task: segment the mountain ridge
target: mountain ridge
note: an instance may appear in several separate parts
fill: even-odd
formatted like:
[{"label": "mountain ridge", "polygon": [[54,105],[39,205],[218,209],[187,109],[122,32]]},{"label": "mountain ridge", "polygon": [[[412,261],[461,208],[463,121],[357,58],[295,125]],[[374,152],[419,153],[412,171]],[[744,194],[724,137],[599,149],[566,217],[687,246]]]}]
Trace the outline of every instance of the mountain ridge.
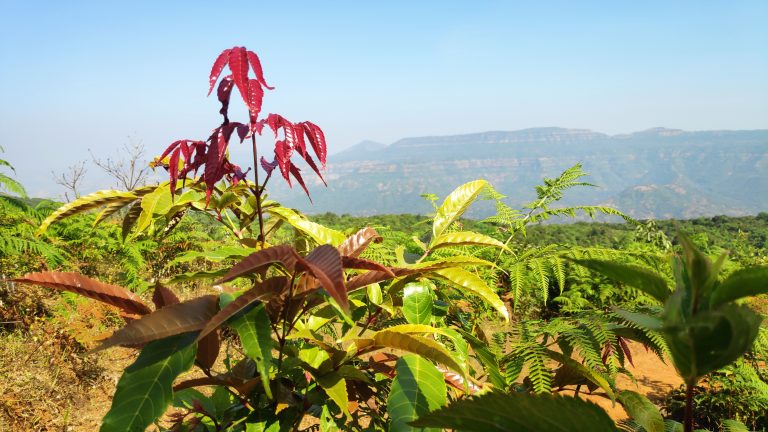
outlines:
[{"label": "mountain ridge", "polygon": [[[388,145],[366,141],[329,156],[327,173],[328,189],[309,185],[315,205],[286,187],[273,187],[272,196],[285,204],[313,214],[328,211],[358,215],[385,213],[429,213],[433,209],[419,194],[432,193],[444,196],[461,183],[478,178],[486,178],[498,190],[509,197],[509,204],[519,206],[535,197],[533,187],[541,182],[543,177],[553,177],[566,168],[580,162],[591,176],[588,181],[601,187],[576,190],[566,196],[566,204],[610,204],[633,216],[645,218],[712,216],[716,214],[741,215],[755,213],[768,209],[768,130],[734,130],[688,131],[666,128],[653,128],[626,134],[610,135],[586,129],[546,127],[507,131],[491,131],[445,136],[406,137]],[[486,203],[476,207],[470,216],[483,217],[493,213],[493,207]]]}]

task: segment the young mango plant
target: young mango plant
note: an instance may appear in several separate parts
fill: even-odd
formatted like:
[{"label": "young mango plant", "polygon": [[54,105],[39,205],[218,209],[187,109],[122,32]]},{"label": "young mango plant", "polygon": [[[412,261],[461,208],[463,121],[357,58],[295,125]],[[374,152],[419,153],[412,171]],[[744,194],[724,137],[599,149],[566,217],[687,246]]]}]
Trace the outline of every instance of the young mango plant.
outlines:
[{"label": "young mango plant", "polygon": [[[139,348],[141,352],[120,378],[111,409],[103,420],[102,430],[141,430],[158,421],[171,402],[179,409],[170,420],[175,430],[290,430],[310,415],[325,428],[342,427],[349,430],[382,429],[391,423],[396,430],[412,430],[407,424],[423,412],[446,404],[449,390],[457,394],[479,390],[475,370],[470,370],[468,343],[441,315],[436,297],[453,288],[490,304],[505,320],[510,316],[499,296],[471,270],[493,264],[458,251],[468,246],[503,247],[498,241],[476,233],[455,231],[455,223],[487,183],[481,180],[458,187],[442,204],[433,224],[434,237],[419,262],[387,267],[361,256],[378,234],[368,227],[348,236],[310,221],[298,213],[266,199],[266,185],[276,167],[288,182],[294,179],[308,192],[292,156],[297,153],[322,178],[320,169],[309,153],[309,146],[323,166],[326,152],[322,131],[310,121],[294,124],[275,114],[259,120],[265,80],[256,54],[236,46],[218,56],[210,76],[212,89],[227,64],[232,72],[217,87],[223,121],[206,141],[180,140],[172,143],[154,163],[168,170],[168,182],[129,191],[99,191],[61,207],[41,224],[39,233],[63,218],[102,207],[96,222],[123,212],[123,236],[166,236],[189,211],[210,215],[227,227],[239,244],[203,254],[238,263],[176,279],[217,278],[217,292],[181,302],[170,289],[156,282],[153,298],[154,310],[129,290],[72,273],[48,272],[28,274],[14,280],[74,292],[120,308],[127,324],[101,343],[98,350],[118,345]],[[227,149],[233,132],[242,140],[252,139],[254,166],[244,171],[229,160]],[[256,137],[266,125],[275,133],[274,159],[257,161]],[[227,115],[232,88],[238,89],[249,111],[248,123],[233,123]],[[270,244],[276,229],[285,222],[296,230],[299,247]],[[176,379],[195,364],[200,372],[177,383]],[[252,183],[244,177],[251,168],[255,172]],[[389,351],[414,354],[400,359]],[[195,390],[202,385],[212,389],[204,393]],[[244,290],[222,285],[231,281]],[[260,185],[259,169],[266,174]]]}]

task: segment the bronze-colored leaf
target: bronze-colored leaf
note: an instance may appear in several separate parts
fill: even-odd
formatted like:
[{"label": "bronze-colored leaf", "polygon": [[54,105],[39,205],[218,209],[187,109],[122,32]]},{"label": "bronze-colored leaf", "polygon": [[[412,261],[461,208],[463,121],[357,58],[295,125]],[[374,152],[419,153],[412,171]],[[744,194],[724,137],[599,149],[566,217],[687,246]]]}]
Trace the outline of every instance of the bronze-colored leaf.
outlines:
[{"label": "bronze-colored leaf", "polygon": [[288,278],[283,276],[279,276],[270,278],[262,282],[258,282],[250,289],[231,302],[221,310],[210,318],[198,336],[198,341],[203,338],[230,318],[252,303],[258,300],[266,300],[279,295],[287,290],[289,282]]},{"label": "bronze-colored leaf", "polygon": [[179,303],[180,301],[176,294],[168,288],[163,285],[159,282],[156,282],[152,300],[156,308],[157,309]]},{"label": "bronze-colored leaf", "polygon": [[380,242],[382,238],[375,229],[369,227],[365,227],[349,237],[345,239],[343,243],[337,248],[342,256],[358,257],[363,252],[371,241]]},{"label": "bronze-colored leaf", "polygon": [[293,247],[285,245],[281,245],[263,249],[248,256],[231,268],[223,278],[216,282],[216,285],[259,270],[263,267],[278,262],[282,263],[286,269],[292,272],[298,262],[303,261]]},{"label": "bronze-colored leaf", "polygon": [[96,350],[100,350],[117,345],[132,345],[141,344],[182,333],[201,330],[216,312],[218,297],[214,295],[207,295],[187,301],[164,307],[129,323],[116,331],[108,338],[104,340]]},{"label": "bronze-colored leaf", "polygon": [[196,357],[196,361],[199,366],[206,370],[208,370],[212,368],[219,354],[220,348],[220,339],[218,331],[213,331],[198,341]]},{"label": "bronze-colored leaf", "polygon": [[332,246],[328,245],[321,245],[308,254],[305,258],[303,263],[314,277],[318,279],[323,287],[329,294],[339,305],[343,310],[348,311],[349,307],[346,289],[344,285],[344,277],[342,265],[342,260],[338,250]]},{"label": "bronze-colored leaf", "polygon": [[360,258],[349,256],[342,256],[342,264],[343,268],[348,269],[368,270],[384,272],[392,278],[396,275],[387,267],[373,261],[368,260]]},{"label": "bronze-colored leaf", "polygon": [[125,288],[100,282],[76,273],[60,272],[39,272],[37,273],[29,273],[20,278],[11,279],[11,281],[22,283],[34,284],[65,291],[69,291],[117,307],[130,314],[142,315],[150,313],[151,309],[137,296]]},{"label": "bronze-colored leaf", "polygon": [[352,291],[366,286],[375,283],[391,279],[393,278],[392,274],[396,277],[401,277],[426,272],[430,269],[416,269],[394,268],[389,268],[390,272],[376,271],[370,271],[353,277],[346,283],[347,291]]}]

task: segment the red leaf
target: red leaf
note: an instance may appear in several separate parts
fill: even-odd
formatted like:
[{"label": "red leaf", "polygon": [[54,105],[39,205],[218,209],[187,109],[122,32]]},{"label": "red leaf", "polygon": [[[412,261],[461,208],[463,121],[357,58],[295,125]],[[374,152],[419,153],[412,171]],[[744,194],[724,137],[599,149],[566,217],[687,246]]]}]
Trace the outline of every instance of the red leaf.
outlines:
[{"label": "red leaf", "polygon": [[169,163],[170,185],[171,195],[175,194],[177,179],[178,181],[179,167],[179,156],[182,148],[176,148],[171,154],[169,159]]},{"label": "red leaf", "polygon": [[157,309],[179,303],[180,301],[176,294],[168,288],[157,282],[155,288],[153,295],[152,300],[155,305]]},{"label": "red leaf", "polygon": [[290,161],[290,157],[292,153],[292,149],[288,145],[285,140],[280,140],[275,143],[274,154],[275,152],[275,159],[278,163],[279,168],[281,173],[286,180],[290,187],[291,183],[289,176],[291,163]]},{"label": "red leaf", "polygon": [[136,320],[131,321],[124,327],[116,331],[108,338],[102,341],[96,351],[117,345],[138,345],[179,334],[202,329],[205,325],[216,312],[218,297],[214,295],[208,295],[161,308]]},{"label": "red leaf", "polygon": [[196,357],[196,362],[205,370],[209,370],[215,363],[220,351],[220,339],[218,331],[213,331],[201,339],[198,339],[198,343]]},{"label": "red leaf", "polygon": [[338,248],[340,254],[344,256],[357,257],[362,253],[371,241],[381,242],[382,238],[375,229],[369,227],[365,227],[347,238]]},{"label": "red leaf", "polygon": [[234,83],[232,75],[228,75],[221,81],[217,90],[217,95],[218,99],[222,105],[222,107],[219,112],[228,120],[228,110],[231,93]]},{"label": "red leaf", "polygon": [[279,296],[282,292],[287,291],[289,282],[288,278],[284,276],[280,276],[270,278],[262,282],[258,282],[250,289],[231,302],[212,317],[201,331],[198,337],[198,341],[217,328],[230,318],[254,302],[259,300],[266,301],[275,296]]},{"label": "red leaf", "polygon": [[41,272],[37,273],[29,273],[20,278],[10,279],[15,282],[39,285],[47,287],[71,292],[100,301],[119,308],[130,314],[142,315],[150,313],[151,309],[133,293],[122,287],[107,284],[86,277],[76,273],[54,272]]},{"label": "red leaf", "polygon": [[314,277],[318,279],[323,287],[328,293],[339,305],[344,311],[349,311],[349,306],[346,289],[344,285],[344,278],[341,257],[337,249],[330,245],[321,245],[308,254],[304,259],[304,263]]},{"label": "red leaf", "polygon": [[619,343],[621,348],[624,353],[630,364],[634,367],[634,365],[631,351],[625,339],[621,337],[617,337],[617,339]]},{"label": "red leaf", "polygon": [[247,51],[247,55],[251,68],[254,72],[259,83],[266,88],[273,91],[274,87],[269,86],[264,79],[262,67],[260,61],[258,57],[255,53],[251,51]]},{"label": "red leaf", "polygon": [[[346,284],[347,290],[352,291],[356,289],[364,287],[371,284],[391,279],[390,273],[379,271],[371,271],[352,277]],[[407,276],[412,274],[423,273],[430,270],[428,269],[414,269],[390,268],[390,272],[397,277]]]},{"label": "red leaf", "polygon": [[249,101],[248,76],[248,62],[245,47],[234,47],[229,51],[228,61],[229,67],[232,72],[232,76],[235,84],[245,103],[250,109]]},{"label": "red leaf", "polygon": [[323,169],[325,169],[327,152],[327,146],[324,134],[321,128],[314,124],[308,121],[306,121],[301,123],[302,126],[316,154],[322,165]]},{"label": "red leaf", "polygon": [[290,171],[291,173],[296,179],[309,198],[310,202],[312,202],[312,200],[309,192],[300,173],[300,171],[296,165],[292,163],[290,163]]},{"label": "red leaf", "polygon": [[271,162],[267,162],[265,158],[262,156],[260,160],[261,165],[262,167],[268,175],[271,175],[271,173],[278,164],[276,160],[274,160]]},{"label": "red leaf", "polygon": [[285,245],[281,245],[260,250],[246,257],[237,264],[231,268],[223,278],[215,283],[218,284],[255,272],[270,264],[280,262],[288,271],[293,272],[297,263],[303,261],[293,247]]},{"label": "red leaf", "polygon": [[249,90],[248,96],[249,100],[248,102],[249,110],[253,118],[258,118],[258,115],[261,111],[264,94],[264,92],[261,86],[257,80],[251,79],[248,84]]},{"label": "red leaf", "polygon": [[217,58],[214,63],[209,77],[209,90],[208,95],[210,95],[221,72],[228,62],[229,54],[231,50],[227,49],[222,52]]}]

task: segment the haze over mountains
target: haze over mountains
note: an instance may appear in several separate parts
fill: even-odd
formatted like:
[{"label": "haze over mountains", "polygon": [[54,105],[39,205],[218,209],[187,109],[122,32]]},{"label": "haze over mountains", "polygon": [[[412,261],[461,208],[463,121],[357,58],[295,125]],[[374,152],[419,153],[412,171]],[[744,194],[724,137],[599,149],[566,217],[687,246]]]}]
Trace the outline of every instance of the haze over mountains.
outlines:
[{"label": "haze over mountains", "polygon": [[[510,131],[497,131],[459,135],[405,138],[389,145],[365,141],[329,157],[326,175],[328,188],[319,183],[309,185],[314,205],[298,190],[291,191],[276,182],[272,183],[272,196],[284,204],[312,213],[332,212],[340,214],[365,215],[388,213],[430,213],[433,207],[419,194],[434,193],[442,198],[454,188],[467,181],[483,178],[508,197],[507,203],[517,207],[535,198],[534,186],[541,183],[543,177],[553,177],[579,161],[590,175],[586,180],[600,187],[575,189],[565,197],[564,204],[607,204],[638,218],[686,218],[717,215],[746,215],[768,210],[768,130],[691,132],[660,128],[623,135],[610,135],[588,130],[549,127]],[[478,205],[468,216],[483,217],[493,214],[493,205]]]}]

